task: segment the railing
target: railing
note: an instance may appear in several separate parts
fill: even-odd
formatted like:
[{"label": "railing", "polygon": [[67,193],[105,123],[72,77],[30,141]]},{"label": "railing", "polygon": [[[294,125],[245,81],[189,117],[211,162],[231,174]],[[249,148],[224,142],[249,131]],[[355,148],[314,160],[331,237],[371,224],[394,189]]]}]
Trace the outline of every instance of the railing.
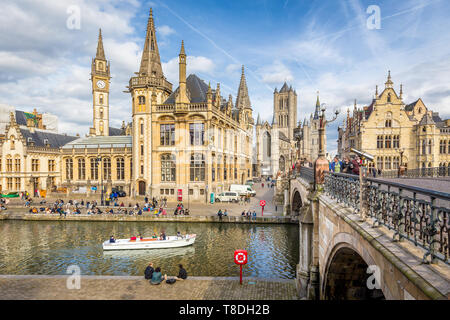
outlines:
[{"label": "railing", "polygon": [[439,178],[443,178],[450,179],[450,167],[434,167],[430,168],[406,169],[401,175],[398,169],[382,171],[380,177],[389,178],[419,178],[424,177]]},{"label": "railing", "polygon": [[314,181],[314,171],[312,167],[307,167],[301,166],[297,169],[294,169],[292,173],[292,176],[295,178],[299,177],[303,179],[307,182],[309,183],[313,183]]},{"label": "railing", "polygon": [[359,176],[339,173],[325,172],[324,191],[333,199],[362,213],[360,201],[360,191],[364,194],[363,205],[364,213],[374,219],[373,228],[382,225],[394,231],[393,240],[407,239],[416,245],[424,248],[426,252],[423,257],[423,262],[427,263],[427,257],[431,256],[431,263],[439,259],[449,264],[450,248],[449,244],[450,234],[450,222],[449,218],[450,206],[450,194],[415,187],[371,178],[364,178],[361,186]]},{"label": "railing", "polygon": [[331,173],[327,171],[324,178],[324,191],[329,194],[331,198],[335,200],[339,203],[343,203],[348,206],[353,208],[359,212],[360,210],[360,185],[359,176],[350,174],[336,173]]},{"label": "railing", "polygon": [[152,77],[144,76],[139,76],[137,77],[132,77],[129,82],[129,86],[131,87],[138,86],[145,86],[147,85],[164,87],[169,89],[172,90],[172,84],[164,79]]}]

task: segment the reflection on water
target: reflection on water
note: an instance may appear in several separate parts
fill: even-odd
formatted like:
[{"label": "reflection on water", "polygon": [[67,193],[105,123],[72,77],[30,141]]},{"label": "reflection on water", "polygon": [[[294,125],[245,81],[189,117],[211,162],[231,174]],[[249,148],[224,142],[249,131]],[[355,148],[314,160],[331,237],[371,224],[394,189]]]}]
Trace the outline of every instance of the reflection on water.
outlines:
[{"label": "reflection on water", "polygon": [[[294,225],[276,225],[201,223],[108,222],[107,222],[21,221],[0,221],[0,274],[66,274],[67,267],[76,263],[81,269],[82,274],[93,275],[141,275],[150,261],[162,268],[163,273],[176,275],[180,263],[184,265],[190,275],[197,276],[239,276],[239,268],[234,264],[233,255],[235,249],[246,249],[249,254],[249,262],[244,268],[244,276],[272,278],[294,278],[296,265],[298,261],[298,227]],[[158,234],[163,230],[170,235],[175,235],[177,231],[197,234],[197,239],[193,246],[178,248],[116,251],[106,252],[102,251],[102,242],[108,239],[112,234],[117,238],[126,238],[140,234],[146,238],[154,233]]]}]

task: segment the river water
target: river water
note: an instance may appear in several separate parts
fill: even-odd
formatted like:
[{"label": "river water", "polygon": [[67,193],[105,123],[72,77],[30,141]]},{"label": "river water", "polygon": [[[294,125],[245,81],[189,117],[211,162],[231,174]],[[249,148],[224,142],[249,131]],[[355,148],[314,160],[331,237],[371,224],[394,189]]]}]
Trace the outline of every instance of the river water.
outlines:
[{"label": "river water", "polygon": [[[244,249],[248,251],[249,261],[242,271],[245,277],[255,277],[285,279],[295,278],[295,271],[299,258],[299,242],[298,225],[207,223],[120,222],[10,221],[0,221],[0,274],[20,274],[63,275],[71,265],[79,266],[83,275],[143,275],[144,270],[151,260],[155,267],[161,267],[163,274],[176,275],[178,270],[178,264],[182,263],[190,276],[239,276],[239,267],[234,264],[233,255],[235,249]],[[145,250],[134,250],[103,252],[101,244],[113,234],[117,239],[140,235],[147,237],[155,233],[159,234],[163,230],[169,235],[175,235],[177,231],[197,234],[197,239],[192,247]]]}]

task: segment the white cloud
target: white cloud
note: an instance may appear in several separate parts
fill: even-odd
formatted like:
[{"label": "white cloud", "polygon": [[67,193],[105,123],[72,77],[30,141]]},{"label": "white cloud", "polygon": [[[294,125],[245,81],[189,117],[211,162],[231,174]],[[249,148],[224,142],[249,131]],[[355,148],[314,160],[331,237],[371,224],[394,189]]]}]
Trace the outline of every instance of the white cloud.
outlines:
[{"label": "white cloud", "polygon": [[261,76],[263,82],[270,84],[277,84],[282,83],[286,81],[292,81],[294,78],[290,69],[286,66],[280,61],[276,60],[270,65],[263,67],[258,71]]},{"label": "white cloud", "polygon": [[163,37],[166,37],[172,34],[174,34],[177,32],[169,26],[167,25],[163,25],[161,26],[156,28],[157,33]]},{"label": "white cloud", "polygon": [[[215,65],[211,59],[201,56],[187,56],[186,67],[187,76],[193,73],[202,73],[210,75],[214,75]],[[172,59],[165,63],[163,61],[162,65],[163,71],[167,79],[174,84],[174,87],[176,87],[178,83],[179,71],[179,58],[177,57]]]}]

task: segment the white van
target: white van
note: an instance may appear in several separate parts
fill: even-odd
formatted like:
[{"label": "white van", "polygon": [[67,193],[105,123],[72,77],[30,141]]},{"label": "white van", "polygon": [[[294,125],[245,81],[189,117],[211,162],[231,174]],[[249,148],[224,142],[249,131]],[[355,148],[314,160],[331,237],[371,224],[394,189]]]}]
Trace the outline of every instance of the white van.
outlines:
[{"label": "white van", "polygon": [[228,192],[223,192],[217,195],[215,199],[216,202],[238,202],[239,200],[239,194],[236,192],[230,191],[226,191]]},{"label": "white van", "polygon": [[251,187],[247,185],[243,185],[231,184],[230,187],[230,191],[232,191],[236,192],[240,195],[245,195],[250,194],[251,196],[255,196],[256,194],[256,193]]}]

